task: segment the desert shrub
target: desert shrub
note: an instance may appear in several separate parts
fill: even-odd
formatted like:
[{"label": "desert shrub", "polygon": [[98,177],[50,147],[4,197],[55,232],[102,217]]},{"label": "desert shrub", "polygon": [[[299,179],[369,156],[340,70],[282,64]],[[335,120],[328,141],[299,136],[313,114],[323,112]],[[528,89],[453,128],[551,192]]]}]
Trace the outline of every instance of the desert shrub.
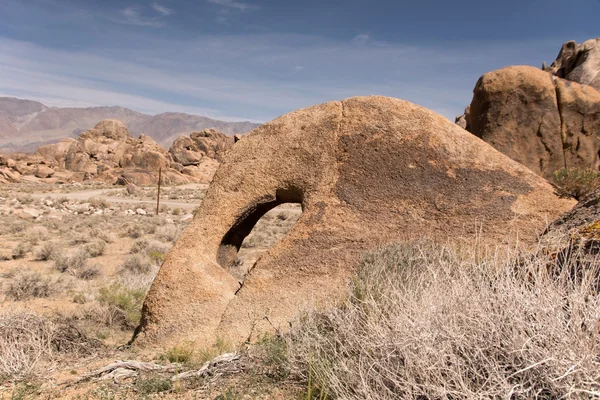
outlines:
[{"label": "desert shrub", "polygon": [[173,386],[171,381],[165,377],[157,376],[152,376],[150,377],[146,377],[140,378],[136,380],[136,389],[137,393],[143,396],[152,395],[150,394],[170,391]]},{"label": "desert shrub", "polygon": [[35,259],[38,261],[46,261],[52,259],[53,256],[56,252],[56,247],[53,243],[49,242],[47,242],[38,249],[35,254]]},{"label": "desert shrub", "polygon": [[6,289],[5,294],[7,298],[17,301],[22,301],[33,297],[36,298],[45,298],[50,296],[58,290],[58,282],[54,281],[47,277],[43,277],[39,272],[26,271],[13,276]]},{"label": "desert shrub", "polygon": [[106,242],[102,240],[97,240],[90,243],[85,246],[85,251],[92,257],[97,257],[103,255],[106,247]]},{"label": "desert shrub", "polygon": [[60,272],[64,273],[69,271],[75,273],[75,271],[85,268],[89,254],[85,249],[81,249],[71,256],[61,255],[57,255],[53,256],[54,262],[54,268]]},{"label": "desert shrub", "polygon": [[19,243],[12,251],[12,258],[15,259],[20,259],[24,257],[27,253],[31,251],[32,247],[29,243]]},{"label": "desert shrub", "polygon": [[100,288],[99,292],[98,301],[107,308],[106,324],[110,326],[119,326],[128,329],[132,329],[136,327],[140,320],[142,303],[145,296],[145,290],[129,288],[119,283],[115,283]]},{"label": "desert shrub", "polygon": [[141,226],[136,224],[137,225],[132,225],[128,227],[127,226],[126,236],[127,236],[133,239],[137,239],[143,236],[144,234],[143,230]]},{"label": "desert shrub", "polygon": [[138,255],[133,255],[126,258],[120,267],[122,271],[129,273],[136,274],[145,274],[151,271],[151,266],[147,258],[144,258]]},{"label": "desert shrub", "polygon": [[129,252],[132,254],[135,254],[143,252],[148,246],[149,243],[147,239],[143,238],[135,241],[131,247]]},{"label": "desert shrub", "polygon": [[167,242],[175,242],[180,235],[180,231],[178,227],[173,224],[168,224],[170,225],[161,226],[156,229],[156,236],[160,239]]},{"label": "desert shrub", "polygon": [[46,227],[42,226],[32,226],[31,228],[27,229],[26,233],[25,233],[28,239],[30,244],[35,245],[41,241],[44,241],[48,239],[48,230]]},{"label": "desert shrub", "polygon": [[106,199],[102,198],[92,198],[88,200],[88,201],[92,207],[100,209],[106,209],[111,207],[111,206],[110,202]]},{"label": "desert shrub", "polygon": [[303,372],[305,379],[310,371],[316,381],[337,399],[386,399],[409,398],[433,399],[502,398],[582,398],[600,394],[600,357],[598,321],[599,294],[595,290],[598,277],[597,266],[573,279],[571,266],[560,266],[564,272],[556,276],[548,272],[549,258],[536,255],[524,255],[505,261],[491,257],[479,261],[442,247],[417,245],[398,245],[379,250],[366,256],[350,286],[347,301],[327,313],[308,313],[293,330],[289,344],[294,367]]},{"label": "desert shrub", "polygon": [[174,208],[172,211],[172,215],[177,216],[181,214],[182,210],[179,208]]},{"label": "desert shrub", "polygon": [[600,172],[590,169],[568,168],[564,168],[554,172],[554,181],[563,191],[578,199],[580,199],[600,187]]},{"label": "desert shrub", "polygon": [[97,340],[88,338],[75,327],[66,321],[50,320],[30,313],[0,315],[0,384],[3,378],[8,379],[21,379],[42,370],[43,362],[55,360],[59,355],[88,355],[100,347],[101,343]]},{"label": "desert shrub", "polygon": [[148,259],[153,263],[159,265],[163,263],[165,256],[165,254],[159,251],[153,250],[151,250],[148,254]]},{"label": "desert shrub", "polygon": [[179,363],[183,364],[187,363],[191,361],[194,353],[194,349],[192,345],[188,344],[181,344],[172,347],[167,350],[162,358],[167,360],[172,363]]},{"label": "desert shrub", "polygon": [[85,265],[75,270],[74,271],[74,275],[78,278],[84,280],[90,280],[94,279],[99,276],[101,272],[100,268],[96,265]]}]

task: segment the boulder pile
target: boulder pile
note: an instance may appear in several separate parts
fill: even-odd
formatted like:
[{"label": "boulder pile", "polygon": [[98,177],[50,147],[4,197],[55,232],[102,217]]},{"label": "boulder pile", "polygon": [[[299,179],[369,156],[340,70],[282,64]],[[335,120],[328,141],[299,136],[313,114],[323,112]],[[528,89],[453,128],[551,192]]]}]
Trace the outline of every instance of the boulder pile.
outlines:
[{"label": "boulder pile", "polygon": [[111,183],[145,185],[157,183],[159,169],[162,169],[163,184],[173,184],[195,182],[207,183],[211,180],[221,155],[233,144],[233,139],[211,129],[178,138],[169,152],[148,136],[142,134],[137,138],[133,138],[123,123],[116,120],[103,120],[92,129],[81,134],[78,139],[64,139],[58,143],[41,146],[33,155],[19,154],[10,157],[0,157],[0,183],[25,181],[34,182],[80,182],[86,180],[93,180]]},{"label": "boulder pile", "polygon": [[600,39],[593,39],[581,45],[569,42],[564,45],[556,61],[546,70],[528,66],[513,66],[486,73],[479,79],[475,87],[472,101],[463,116],[457,117],[456,123],[481,138],[503,153],[551,181],[555,171],[562,168],[588,168],[598,170],[600,166],[600,84]]}]

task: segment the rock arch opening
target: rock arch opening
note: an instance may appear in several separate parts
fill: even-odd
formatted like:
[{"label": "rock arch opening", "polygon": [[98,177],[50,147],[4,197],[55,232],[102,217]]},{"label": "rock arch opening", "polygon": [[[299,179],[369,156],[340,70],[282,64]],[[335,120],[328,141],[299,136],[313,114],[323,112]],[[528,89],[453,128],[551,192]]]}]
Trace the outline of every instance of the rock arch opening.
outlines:
[{"label": "rock arch opening", "polygon": [[249,210],[234,224],[223,238],[217,256],[217,260],[221,266],[229,271],[241,282],[260,256],[283,238],[298,220],[302,213],[302,192],[295,188],[276,191],[275,199],[271,198],[258,204]]}]

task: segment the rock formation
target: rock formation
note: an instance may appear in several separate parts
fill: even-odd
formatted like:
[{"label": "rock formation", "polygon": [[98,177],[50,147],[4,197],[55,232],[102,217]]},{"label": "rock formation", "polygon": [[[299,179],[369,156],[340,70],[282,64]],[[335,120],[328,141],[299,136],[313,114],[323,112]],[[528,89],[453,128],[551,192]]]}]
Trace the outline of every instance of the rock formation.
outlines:
[{"label": "rock formation", "polygon": [[226,135],[214,129],[205,129],[205,130],[193,133],[188,136],[181,136],[175,140],[169,151],[174,161],[181,165],[180,173],[192,176],[204,183],[209,183],[214,173],[226,150],[230,148],[234,143],[234,138]]},{"label": "rock formation", "polygon": [[[142,322],[136,339],[141,343],[163,345],[192,341],[199,345],[212,345],[217,337],[238,343],[275,327],[285,328],[303,307],[326,306],[343,295],[353,268],[365,251],[381,244],[421,237],[443,240],[471,240],[480,231],[482,239],[498,243],[518,236],[522,243],[532,242],[544,228],[546,223],[572,207],[575,200],[559,198],[546,181],[446,119],[428,110],[405,101],[382,97],[357,97],[298,110],[259,127],[240,141],[227,152],[193,221],[166,258],[145,301]],[[228,271],[244,239],[261,216],[274,207],[285,202],[300,203],[304,212],[289,234],[261,257],[243,282],[238,282]]]},{"label": "rock formation", "polygon": [[560,78],[594,87],[596,90],[600,90],[600,38],[587,40],[583,43],[578,45],[575,41],[571,41],[564,43],[557,58],[547,70]]},{"label": "rock formation", "polygon": [[560,168],[569,167],[598,169],[600,165],[600,92],[589,86],[554,77],[548,72],[530,66],[513,66],[494,71],[483,75],[476,84],[470,108],[468,129],[506,155],[528,167],[533,171],[549,180],[553,180],[553,173]]},{"label": "rock formation", "polygon": [[140,135],[137,139],[132,137],[123,123],[116,120],[103,120],[92,129],[81,134],[77,140],[67,138],[57,143],[42,146],[32,155],[19,154],[15,159],[6,157],[0,158],[0,182],[19,182],[22,176],[28,176],[30,180],[40,179],[46,182],[96,180],[112,183],[144,185],[157,183],[159,167],[163,170],[163,183],[172,184],[194,182],[210,182],[221,156],[233,143],[233,139],[213,129],[195,133],[178,139],[175,147],[168,151],[159,145],[150,136]]}]

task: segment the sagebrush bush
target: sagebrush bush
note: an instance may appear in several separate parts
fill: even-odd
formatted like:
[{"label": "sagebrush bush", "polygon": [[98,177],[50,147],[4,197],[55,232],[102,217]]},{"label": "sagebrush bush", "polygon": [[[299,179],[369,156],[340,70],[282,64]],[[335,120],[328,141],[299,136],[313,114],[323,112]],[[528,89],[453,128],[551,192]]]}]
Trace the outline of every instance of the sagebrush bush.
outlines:
[{"label": "sagebrush bush", "polygon": [[110,285],[100,288],[99,292],[98,301],[107,308],[106,323],[109,326],[117,326],[128,329],[132,329],[136,327],[140,320],[141,316],[141,309],[145,294],[145,290],[129,288],[119,283],[114,283]]},{"label": "sagebrush bush", "polygon": [[27,253],[31,251],[32,247],[29,243],[19,243],[12,251],[12,258],[15,259],[20,259],[24,257]]},{"label": "sagebrush bush", "polygon": [[47,242],[38,249],[35,254],[35,259],[38,261],[46,261],[51,260],[56,251],[56,246],[52,243],[51,242]]},{"label": "sagebrush bush", "polygon": [[124,261],[120,267],[123,272],[135,274],[144,274],[149,273],[151,269],[151,265],[147,258],[142,257],[136,254],[128,257]]},{"label": "sagebrush bush", "polygon": [[95,240],[85,246],[85,252],[86,250],[90,257],[98,257],[104,254],[104,253],[106,246],[106,242],[102,240]]},{"label": "sagebrush bush", "polygon": [[160,239],[167,242],[175,242],[181,233],[179,228],[172,224],[168,224],[170,225],[161,226],[156,229],[156,236]]},{"label": "sagebrush bush", "polygon": [[554,181],[562,190],[576,198],[579,199],[592,192],[600,187],[600,172],[592,169],[564,168],[554,172]]},{"label": "sagebrush bush", "polygon": [[4,379],[17,380],[44,370],[43,363],[53,361],[56,357],[64,355],[72,355],[82,356],[90,354],[102,345],[99,341],[87,337],[79,330],[67,322],[47,319],[31,313],[0,315],[0,385]]},{"label": "sagebrush bush", "polygon": [[31,298],[46,298],[57,292],[59,283],[47,277],[43,277],[39,272],[26,271],[14,275],[8,284],[5,293],[7,298],[17,301],[22,301]]},{"label": "sagebrush bush", "polygon": [[600,395],[600,349],[599,296],[595,289],[599,269],[595,267],[573,279],[571,266],[552,266],[551,271],[561,267],[563,272],[557,276],[548,272],[549,258],[536,255],[521,256],[502,262],[493,257],[478,261],[460,256],[455,252],[443,247],[415,245],[398,245],[379,250],[365,257],[350,287],[348,299],[340,307],[325,313],[312,313],[305,316],[292,332],[289,344],[292,365],[306,376],[309,369],[320,386],[336,398],[353,399],[395,399],[400,398],[441,399],[502,398],[586,398]]},{"label": "sagebrush bush", "polygon": [[67,272],[71,272],[75,273],[75,271],[85,268],[89,255],[85,249],[81,249],[71,256],[61,255],[53,255],[54,263],[54,268],[60,272],[64,273]]}]

